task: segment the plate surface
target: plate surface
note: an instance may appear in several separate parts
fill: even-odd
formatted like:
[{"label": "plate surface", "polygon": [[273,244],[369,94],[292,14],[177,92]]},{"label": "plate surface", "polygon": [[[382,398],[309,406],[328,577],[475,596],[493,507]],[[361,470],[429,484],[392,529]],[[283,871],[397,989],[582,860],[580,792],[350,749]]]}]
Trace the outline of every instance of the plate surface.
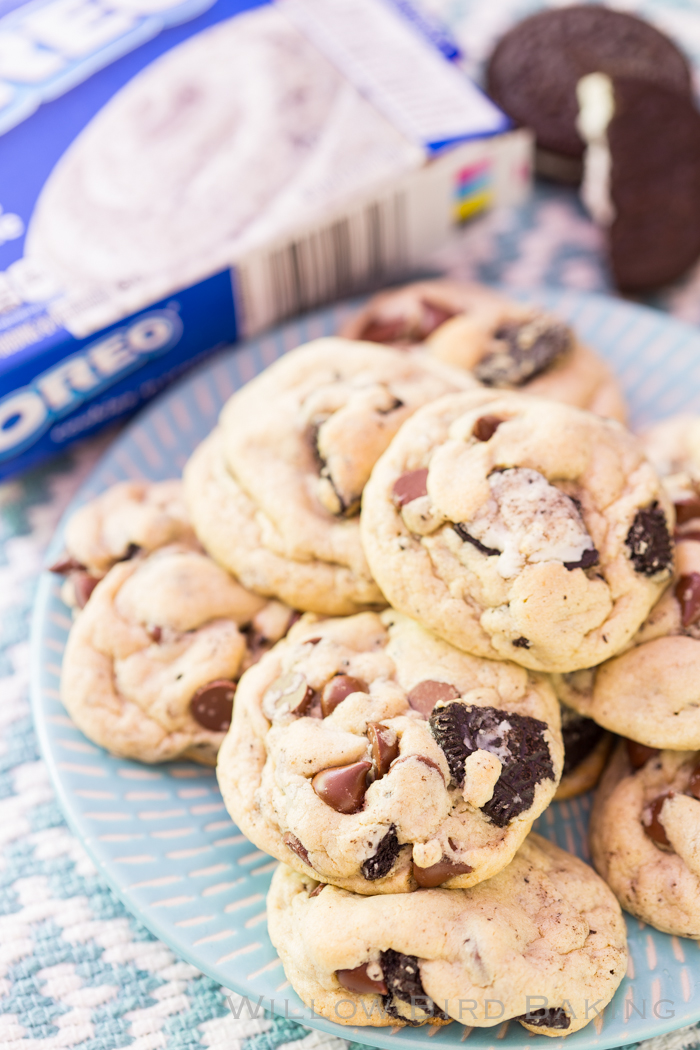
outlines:
[{"label": "plate surface", "polygon": [[[118,896],[147,927],[181,956],[226,987],[248,996],[253,1013],[258,1004],[336,1035],[377,1046],[413,1050],[468,1041],[475,1050],[528,1047],[534,1040],[543,1047],[607,1048],[649,1038],[700,1019],[700,957],[697,943],[661,934],[628,917],[631,960],[628,974],[611,1005],[588,1026],[565,1040],[534,1037],[516,1022],[471,1030],[456,1022],[446,1027],[393,1030],[339,1025],[311,1015],[288,984],[265,927],[265,896],[276,862],[253,848],[226,815],[213,771],[184,762],[153,768],[114,758],[85,739],[67,716],[58,694],[61,658],[71,621],[56,578],[45,572],[37,596],[33,633],[33,708],[42,749],[68,822]],[[287,350],[311,338],[332,333],[351,307],[346,305],[315,313],[219,356],[151,403],[113,444],[70,510],[122,479],[165,479],[179,474],[189,454],[215,423],[220,408],[231,393]],[[647,308],[584,293],[545,291],[529,296],[575,324],[578,334],[611,361],[631,404],[632,425],[639,427],[680,410],[700,412],[700,332]],[[535,828],[561,846],[589,860],[586,831],[590,800],[587,796],[550,806]],[[57,555],[62,546],[61,529],[48,556]]]}]

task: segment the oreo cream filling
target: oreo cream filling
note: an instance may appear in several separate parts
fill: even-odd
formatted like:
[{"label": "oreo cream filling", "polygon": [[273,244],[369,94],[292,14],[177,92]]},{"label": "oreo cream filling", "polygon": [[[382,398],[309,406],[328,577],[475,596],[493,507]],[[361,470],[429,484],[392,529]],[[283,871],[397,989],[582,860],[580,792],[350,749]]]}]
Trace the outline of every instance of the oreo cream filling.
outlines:
[{"label": "oreo cream filling", "polygon": [[614,99],[612,83],[609,77],[601,73],[592,73],[580,79],[577,85],[577,97],[579,109],[577,129],[587,145],[584,157],[584,170],[580,193],[582,201],[596,223],[602,226],[609,226],[615,218],[615,210],[612,202],[610,189],[611,169],[611,158],[607,138],[607,129],[614,112]]}]

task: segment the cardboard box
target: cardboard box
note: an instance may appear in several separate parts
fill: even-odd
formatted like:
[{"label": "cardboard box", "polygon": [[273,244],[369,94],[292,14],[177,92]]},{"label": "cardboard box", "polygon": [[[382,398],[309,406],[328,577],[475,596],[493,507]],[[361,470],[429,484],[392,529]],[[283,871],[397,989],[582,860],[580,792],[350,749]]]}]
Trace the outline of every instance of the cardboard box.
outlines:
[{"label": "cardboard box", "polygon": [[33,0],[0,19],[0,478],[134,410],[203,355],[303,310],[415,271],[455,225],[493,204],[514,203],[529,186],[531,149],[528,132],[510,130],[507,120],[459,71],[457,51],[448,38],[401,0]]}]

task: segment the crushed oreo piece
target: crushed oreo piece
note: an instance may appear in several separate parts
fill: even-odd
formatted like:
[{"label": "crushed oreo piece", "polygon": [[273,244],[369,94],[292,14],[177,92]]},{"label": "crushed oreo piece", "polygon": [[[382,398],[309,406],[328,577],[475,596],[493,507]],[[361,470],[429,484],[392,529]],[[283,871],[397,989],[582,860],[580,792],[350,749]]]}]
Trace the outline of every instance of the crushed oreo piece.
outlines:
[{"label": "crushed oreo piece", "polygon": [[577,568],[587,569],[599,563],[599,553],[594,547],[584,551],[581,558],[575,562],[563,562],[564,566],[567,570],[571,571]]},{"label": "crushed oreo piece", "polygon": [[625,540],[636,572],[651,577],[662,571],[666,570],[672,565],[673,555],[671,540],[664,512],[659,506],[656,500],[648,507],[638,510]]},{"label": "crushed oreo piece", "polygon": [[362,874],[367,881],[374,881],[387,875],[393,866],[401,848],[398,841],[396,827],[392,824],[387,832],[380,841],[374,855],[363,862],[362,867]]},{"label": "crushed oreo piece", "polygon": [[555,780],[551,755],[543,734],[548,728],[545,722],[530,717],[489,707],[472,707],[455,702],[437,708],[430,717],[431,732],[444,753],[453,779],[460,786],[464,784],[466,758],[476,750],[483,749],[495,754],[502,763],[502,771],[491,798],[481,809],[497,827],[505,827],[513,818],[531,807],[537,784],[546,779]]},{"label": "crushed oreo piece", "polygon": [[573,337],[570,329],[565,324],[552,320],[545,315],[539,315],[524,322],[512,321],[503,324],[493,333],[492,348],[474,368],[474,377],[486,386],[506,388],[519,387],[547,370],[573,347]]},{"label": "crushed oreo piece", "polygon": [[380,953],[380,963],[385,981],[390,993],[384,997],[383,1003],[386,1013],[410,1025],[422,1024],[422,1018],[411,1018],[398,1011],[393,1000],[399,1000],[429,1016],[438,1017],[445,1020],[450,1020],[435,1004],[425,991],[422,984],[417,956],[400,953],[390,948]]},{"label": "crushed oreo piece", "polygon": [[548,1008],[541,1008],[519,1016],[513,1019],[523,1021],[535,1027],[544,1027],[560,1029],[566,1029],[570,1027],[570,1018],[566,1012],[562,1007],[552,1007]]},{"label": "crushed oreo piece", "polygon": [[500,550],[487,547],[478,540],[470,535],[464,525],[460,523],[455,523],[452,527],[457,534],[463,541],[471,544],[482,553],[488,556],[500,555],[502,553]]},{"label": "crushed oreo piece", "polygon": [[562,713],[562,735],[564,747],[564,756],[563,775],[569,774],[588,756],[604,735],[605,730],[591,719],[563,708]]}]

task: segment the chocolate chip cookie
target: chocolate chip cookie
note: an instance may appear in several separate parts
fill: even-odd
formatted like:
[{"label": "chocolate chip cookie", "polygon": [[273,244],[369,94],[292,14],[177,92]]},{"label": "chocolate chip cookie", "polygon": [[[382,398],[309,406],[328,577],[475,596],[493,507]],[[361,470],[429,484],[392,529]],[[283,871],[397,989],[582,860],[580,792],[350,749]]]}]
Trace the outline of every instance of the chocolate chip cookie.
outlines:
[{"label": "chocolate chip cookie", "polygon": [[618,746],[597,790],[590,826],[591,851],[596,868],[615,893],[623,907],[639,919],[666,933],[696,938],[700,937],[700,752],[656,750],[623,741]]},{"label": "chocolate chip cookie", "polygon": [[208,551],[250,588],[304,610],[339,615],[387,604],[370,573],[360,540],[358,514],[363,488],[373,466],[400,426],[420,406],[449,391],[473,385],[468,377],[418,352],[404,353],[392,348],[331,338],[319,340],[290,352],[233,396],[222,411],[219,430],[196,452],[185,470],[186,495],[197,534]]},{"label": "chocolate chip cookie", "polygon": [[597,354],[579,342],[572,330],[560,320],[537,308],[515,303],[487,287],[447,280],[427,280],[380,293],[372,298],[363,310],[344,326],[341,333],[350,338],[365,339],[396,346],[424,345],[426,350],[440,360],[466,370],[486,386],[504,389],[516,389],[583,407],[602,415],[625,420],[626,408],[622,394],[611,370]]},{"label": "chocolate chip cookie", "polygon": [[284,634],[292,618],[292,610],[247,591],[208,557],[185,545],[174,543],[143,557],[115,564],[97,584],[87,605],[72,627],[64,654],[60,695],[73,720],[86,736],[116,755],[151,763],[185,757],[212,766],[230,721],[237,680],[243,670]]},{"label": "chocolate chip cookie", "polygon": [[65,530],[65,551],[51,566],[49,570],[65,577],[62,598],[70,607],[83,609],[96,584],[114,564],[145,554],[167,544],[179,541],[198,546],[185,506],[181,480],[175,479],[161,482],[120,482],[80,508],[70,517]]},{"label": "chocolate chip cookie", "polygon": [[423,408],[405,423],[375,467],[364,494],[361,524],[363,542],[372,573],[392,606],[412,616],[461,649],[494,659],[509,659],[536,670],[566,672],[592,666],[620,650],[634,634],[671,577],[673,558],[673,509],[654,470],[645,459],[636,439],[619,424],[567,405],[521,394],[484,392],[449,395]]},{"label": "chocolate chip cookie", "polygon": [[421,889],[411,894],[361,897],[280,865],[274,874],[267,901],[269,932],[294,990],[322,1016],[342,1024],[383,1026],[433,1024],[454,1019],[468,1026],[492,1027],[512,1018],[534,1033],[562,1037],[583,1028],[609,1002],[626,972],[627,956],[625,923],[613,893],[588,865],[535,834],[530,834],[508,866],[492,878],[469,889]]},{"label": "chocolate chip cookie", "polygon": [[339,619],[302,618],[240,681],[232,727],[219,755],[218,777],[226,806],[235,822],[255,845],[307,875],[367,895],[402,892],[424,886],[468,887],[489,877],[506,865],[556,791],[563,759],[558,706],[547,679],[510,663],[484,660],[461,653],[401,614],[390,610]]}]

